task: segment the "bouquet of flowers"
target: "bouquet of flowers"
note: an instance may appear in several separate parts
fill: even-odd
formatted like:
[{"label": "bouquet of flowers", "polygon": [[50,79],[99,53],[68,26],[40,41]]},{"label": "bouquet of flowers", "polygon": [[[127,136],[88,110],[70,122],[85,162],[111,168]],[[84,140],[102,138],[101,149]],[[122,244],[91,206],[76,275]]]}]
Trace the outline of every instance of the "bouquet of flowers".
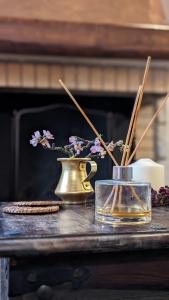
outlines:
[{"label": "bouquet of flowers", "polygon": [[[45,149],[61,152],[68,156],[70,158],[78,157],[82,154],[83,156],[85,152],[85,157],[89,157],[104,158],[107,153],[105,149],[102,146],[99,139],[95,138],[94,140],[90,140],[82,138],[77,136],[73,136],[69,137],[69,144],[62,146],[58,146],[53,142],[54,138],[53,134],[48,130],[43,130],[43,131],[42,135],[38,129],[37,131],[35,131],[31,138],[30,143],[33,147],[35,147],[39,144]],[[110,141],[112,142],[106,142],[106,145],[108,149],[112,152],[117,148],[122,152],[124,148],[124,145],[122,140],[120,140],[116,142]],[[90,149],[89,150],[86,156],[86,149]]]}]

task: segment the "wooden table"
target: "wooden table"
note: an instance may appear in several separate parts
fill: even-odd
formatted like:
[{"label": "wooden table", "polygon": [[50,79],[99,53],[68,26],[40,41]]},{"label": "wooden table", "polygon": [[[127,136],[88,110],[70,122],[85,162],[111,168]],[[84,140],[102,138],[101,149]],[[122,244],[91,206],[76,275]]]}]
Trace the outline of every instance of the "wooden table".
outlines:
[{"label": "wooden table", "polygon": [[[63,209],[58,213],[45,215],[12,215],[2,213],[2,208],[4,204],[1,204],[0,215],[0,288],[0,299],[4,300],[8,299],[9,273],[9,258],[13,263],[10,270],[18,269],[22,269],[24,264],[23,272],[27,272],[25,266],[33,265],[35,272],[40,264],[48,268],[55,266],[55,275],[56,281],[50,284],[57,284],[60,279],[57,273],[67,269],[67,274],[71,274],[72,285],[78,286],[84,286],[88,288],[125,288],[126,286],[130,288],[145,288],[152,289],[156,288],[165,289],[169,287],[169,208],[157,208],[153,209],[153,220],[150,225],[113,227],[94,222],[94,209],[93,205],[89,204],[85,206],[70,206]],[[27,277],[31,274],[25,273]]]}]

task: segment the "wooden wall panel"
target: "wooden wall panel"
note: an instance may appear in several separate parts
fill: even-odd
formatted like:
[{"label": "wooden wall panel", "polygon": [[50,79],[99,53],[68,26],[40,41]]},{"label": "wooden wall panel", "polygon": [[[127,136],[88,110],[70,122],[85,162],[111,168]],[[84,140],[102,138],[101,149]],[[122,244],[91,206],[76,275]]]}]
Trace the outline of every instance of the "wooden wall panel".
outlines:
[{"label": "wooden wall panel", "polygon": [[77,85],[76,69],[76,67],[75,66],[71,66],[67,65],[69,66],[65,66],[61,67],[63,68],[63,78],[62,78],[66,83],[68,87],[72,89],[76,89]]},{"label": "wooden wall panel", "polygon": [[21,77],[22,87],[25,88],[31,88],[35,87],[35,68],[33,64],[29,63],[24,63],[21,65],[21,69],[22,79]]},{"label": "wooden wall panel", "polygon": [[4,63],[0,63],[0,87],[4,87],[7,86],[7,67],[5,66],[8,66]]},{"label": "wooden wall panel", "polygon": [[133,0],[135,1],[127,0],[106,0],[102,1],[94,0],[70,0],[64,0],[60,1],[52,0],[44,1],[46,0],[32,0],[26,1],[14,0],[10,1],[10,6],[6,0],[0,0],[0,18],[8,17],[28,19],[44,20],[67,21],[77,22],[98,23],[106,24],[119,23],[135,23],[142,24],[140,23],[151,24],[164,24],[165,20],[163,12],[163,8],[160,0],[154,0],[156,1],[148,0]]},{"label": "wooden wall panel", "polygon": [[102,72],[100,68],[96,67],[92,67],[90,68],[89,79],[89,83],[90,89],[96,91],[100,91],[100,86],[101,88],[103,80],[102,77]]},{"label": "wooden wall panel", "polygon": [[90,90],[90,79],[89,74],[90,72],[88,67],[86,66],[77,66],[77,89],[79,90],[86,91]]},{"label": "wooden wall panel", "polygon": [[49,69],[47,65],[42,64],[39,64],[35,65],[35,84],[37,88],[49,88]]},{"label": "wooden wall panel", "polygon": [[63,79],[63,68],[59,65],[52,65],[49,67],[50,71],[49,69],[50,76],[50,80],[49,85],[51,89],[60,89],[60,85],[58,81],[58,79]]},{"label": "wooden wall panel", "polygon": [[166,76],[166,70],[162,70],[158,69],[159,70],[153,70],[153,76],[152,80],[153,82],[153,86],[154,92],[162,92],[169,87],[167,87]]},{"label": "wooden wall panel", "polygon": [[142,69],[140,70],[137,69],[139,68],[133,68],[129,67],[128,70],[128,75],[127,73],[128,79],[128,87],[130,91],[131,92],[135,92],[136,90],[136,88],[137,90],[142,79]]},{"label": "wooden wall panel", "polygon": [[115,89],[116,83],[116,70],[113,68],[109,67],[105,67],[103,70],[103,74],[102,78],[103,82],[103,91],[113,91]]},{"label": "wooden wall panel", "polygon": [[21,68],[20,64],[14,63],[9,63],[5,66],[7,67],[6,73],[7,71],[7,83],[9,87],[20,87],[21,85]]},{"label": "wooden wall panel", "polygon": [[[88,62],[85,64],[81,64],[81,62],[72,64],[59,63],[35,62],[18,62],[15,61],[11,62],[0,62],[0,87],[12,87],[54,89],[62,89],[58,81],[60,78],[65,82],[67,86],[74,90],[79,91],[115,92],[136,94],[138,87],[142,80],[144,71],[144,68],[139,66],[132,67],[128,67],[122,64],[116,64],[108,66],[107,63],[93,64]],[[150,71],[146,85],[145,92],[162,94],[169,92],[169,68],[164,67],[156,68],[153,67]]]},{"label": "wooden wall panel", "polygon": [[118,68],[117,67],[115,74],[116,90],[120,92],[124,92],[129,88],[128,73],[128,68],[122,67]]}]

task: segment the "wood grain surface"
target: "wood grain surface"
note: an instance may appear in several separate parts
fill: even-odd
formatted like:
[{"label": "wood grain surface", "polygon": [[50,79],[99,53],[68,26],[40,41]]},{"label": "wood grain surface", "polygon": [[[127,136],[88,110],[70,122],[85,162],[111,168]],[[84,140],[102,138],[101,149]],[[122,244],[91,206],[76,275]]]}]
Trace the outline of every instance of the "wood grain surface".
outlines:
[{"label": "wood grain surface", "polygon": [[[123,290],[125,291],[118,290],[94,289],[85,290],[79,291],[68,290],[55,288],[53,292],[53,298],[51,299],[58,300],[68,300],[66,299],[73,300],[123,300],[121,299],[129,300],[167,300],[169,297],[169,292],[167,291],[153,291],[131,290]],[[10,300],[37,300],[39,299],[37,293],[31,293],[26,295],[19,297],[10,298]]]},{"label": "wood grain surface", "polygon": [[0,258],[0,299],[3,300],[8,300],[8,289],[9,281],[8,283],[9,267],[9,259],[5,258]]},{"label": "wood grain surface", "polygon": [[153,210],[153,222],[149,225],[112,227],[94,222],[94,207],[91,203],[85,206],[81,205],[69,206],[61,210],[59,214],[52,214],[40,216],[36,216],[8,215],[2,212],[3,203],[2,203],[0,217],[0,256],[7,256],[29,254],[41,254],[68,252],[84,252],[88,251],[95,252],[106,252],[132,250],[157,249],[169,248],[169,208],[157,208]]},{"label": "wood grain surface", "polygon": [[169,40],[169,26],[151,25],[134,25],[130,24],[126,25],[112,24],[103,24],[83,23],[64,21],[33,20],[12,18],[4,18],[0,18],[0,53],[34,54],[42,55],[42,54],[67,56],[98,57],[141,58],[146,58],[149,54],[153,58],[159,58],[163,59],[169,57],[169,50],[168,46]]}]

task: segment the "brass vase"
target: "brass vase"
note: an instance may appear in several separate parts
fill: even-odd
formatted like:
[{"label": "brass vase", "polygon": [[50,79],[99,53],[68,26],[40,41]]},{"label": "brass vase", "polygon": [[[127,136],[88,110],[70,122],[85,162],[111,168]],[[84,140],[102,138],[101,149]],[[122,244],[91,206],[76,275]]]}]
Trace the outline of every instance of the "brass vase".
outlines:
[{"label": "brass vase", "polygon": [[[59,158],[58,161],[61,162],[62,166],[62,172],[58,183],[54,193],[60,198],[64,201],[65,204],[76,204],[85,203],[88,197],[92,195],[94,191],[91,185],[90,180],[95,174],[97,170],[97,165],[95,161],[91,161],[91,159],[89,158]],[[89,174],[87,174],[86,167],[87,163],[89,163],[91,167],[91,170]]]}]

